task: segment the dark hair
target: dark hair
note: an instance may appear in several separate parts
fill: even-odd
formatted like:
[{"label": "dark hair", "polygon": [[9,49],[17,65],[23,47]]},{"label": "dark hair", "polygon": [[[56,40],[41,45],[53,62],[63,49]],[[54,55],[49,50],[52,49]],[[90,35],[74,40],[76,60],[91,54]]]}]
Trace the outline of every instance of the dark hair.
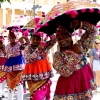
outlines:
[{"label": "dark hair", "polygon": [[3,44],[3,42],[4,41],[0,40],[0,43]]},{"label": "dark hair", "polygon": [[39,39],[40,41],[41,39],[42,38],[38,35],[32,35],[31,38],[35,37]]},{"label": "dark hair", "polygon": [[71,34],[67,31],[63,31],[63,32],[58,33],[60,34],[56,34],[56,36],[57,40],[60,35],[61,34],[65,35],[66,37],[66,35],[70,37],[71,39]]},{"label": "dark hair", "polygon": [[9,35],[9,37],[15,38],[16,40],[16,37],[14,33],[15,32],[11,32],[10,30]]}]

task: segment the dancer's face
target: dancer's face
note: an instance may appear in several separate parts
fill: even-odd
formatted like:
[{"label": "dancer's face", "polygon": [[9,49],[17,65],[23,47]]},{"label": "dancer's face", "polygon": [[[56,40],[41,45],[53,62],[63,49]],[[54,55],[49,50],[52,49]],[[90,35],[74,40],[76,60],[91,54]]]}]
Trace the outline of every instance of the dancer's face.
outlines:
[{"label": "dancer's face", "polygon": [[68,34],[67,36],[67,32],[66,34],[60,34],[58,37],[58,43],[60,47],[67,47],[71,45],[72,40],[70,36]]},{"label": "dancer's face", "polygon": [[41,39],[39,36],[35,36],[31,37],[31,43],[34,47],[38,47],[40,43]]},{"label": "dancer's face", "polygon": [[10,36],[8,36],[9,41],[12,43],[16,42],[15,41],[15,38]]},{"label": "dancer's face", "polygon": [[78,28],[79,24],[80,26],[80,21],[78,20],[74,20],[70,22],[70,28]]}]

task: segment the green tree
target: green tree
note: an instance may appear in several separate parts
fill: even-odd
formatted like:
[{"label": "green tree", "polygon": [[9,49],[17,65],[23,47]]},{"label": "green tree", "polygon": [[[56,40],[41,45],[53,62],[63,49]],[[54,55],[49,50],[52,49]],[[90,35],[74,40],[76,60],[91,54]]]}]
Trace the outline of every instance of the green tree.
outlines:
[{"label": "green tree", "polygon": [[0,0],[0,7],[1,9],[1,5],[2,3],[7,1],[7,2],[11,3],[11,1],[9,0]]}]

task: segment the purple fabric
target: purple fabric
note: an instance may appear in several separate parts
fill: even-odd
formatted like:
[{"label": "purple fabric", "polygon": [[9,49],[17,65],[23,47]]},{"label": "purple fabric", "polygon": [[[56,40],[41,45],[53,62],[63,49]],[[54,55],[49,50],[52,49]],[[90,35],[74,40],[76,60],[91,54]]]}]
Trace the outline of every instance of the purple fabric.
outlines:
[{"label": "purple fabric", "polygon": [[89,55],[94,57],[95,60],[100,60],[99,56],[100,52],[100,50],[97,50],[94,48],[90,50]]}]

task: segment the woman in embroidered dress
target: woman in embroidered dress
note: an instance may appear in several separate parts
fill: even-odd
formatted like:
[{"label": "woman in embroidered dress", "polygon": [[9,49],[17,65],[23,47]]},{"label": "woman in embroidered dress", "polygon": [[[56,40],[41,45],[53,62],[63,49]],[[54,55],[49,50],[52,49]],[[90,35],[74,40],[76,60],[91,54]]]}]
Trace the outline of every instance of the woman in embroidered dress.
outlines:
[{"label": "woman in embroidered dress", "polygon": [[6,73],[7,72],[3,72],[2,69],[7,59],[6,53],[5,50],[5,45],[4,45],[2,40],[2,36],[1,35],[0,44],[0,100],[3,100],[1,99],[5,97],[4,96],[3,92],[4,94],[4,90],[6,83],[6,78],[7,80]]},{"label": "woman in embroidered dress", "polygon": [[51,82],[50,78],[54,76],[53,75],[52,69],[48,60],[47,55],[48,51],[56,42],[54,38],[51,38],[51,40],[47,42],[46,41],[46,45],[44,48],[41,44],[41,37],[38,35],[33,35],[31,38],[31,44],[25,48],[25,56],[27,63],[26,61],[26,65],[23,73],[23,79],[27,81],[28,86],[30,93],[31,98],[29,99],[34,100],[50,100],[50,90]]},{"label": "woman in embroidered dress", "polygon": [[80,40],[78,40],[76,44],[73,44],[72,40],[71,35],[64,27],[60,26],[57,29],[57,35],[58,43],[60,47],[60,51],[57,51],[53,56],[53,65],[54,69],[58,71],[59,74],[60,72],[60,76],[57,82],[56,89],[54,95],[54,100],[91,100],[92,96],[92,90],[95,89],[96,89],[96,84],[94,82],[94,78],[92,70],[90,67],[89,62],[88,64],[86,57],[85,59],[85,55],[91,44],[93,40],[93,37],[94,39],[96,34],[96,30],[95,26],[87,22],[77,20],[73,20],[71,24],[72,24],[71,28],[80,28],[85,30],[85,32],[82,36]]},{"label": "woman in embroidered dress", "polygon": [[98,39],[97,38],[94,42],[94,48],[90,50],[90,65],[94,72],[95,76],[95,80],[98,86],[100,86],[100,40]]},{"label": "woman in embroidered dress", "polygon": [[24,58],[22,54],[22,48],[26,45],[21,45],[20,43],[16,41],[16,37],[14,33],[15,32],[11,32],[10,30],[8,37],[8,38],[10,42],[6,47],[6,51],[8,58],[8,59],[5,64],[3,69],[6,73],[7,71],[7,84],[9,89],[8,94],[8,100],[13,100],[13,96],[15,88],[17,87],[18,93],[17,100],[23,100],[23,87],[22,74],[25,67],[25,63],[26,63]]}]

